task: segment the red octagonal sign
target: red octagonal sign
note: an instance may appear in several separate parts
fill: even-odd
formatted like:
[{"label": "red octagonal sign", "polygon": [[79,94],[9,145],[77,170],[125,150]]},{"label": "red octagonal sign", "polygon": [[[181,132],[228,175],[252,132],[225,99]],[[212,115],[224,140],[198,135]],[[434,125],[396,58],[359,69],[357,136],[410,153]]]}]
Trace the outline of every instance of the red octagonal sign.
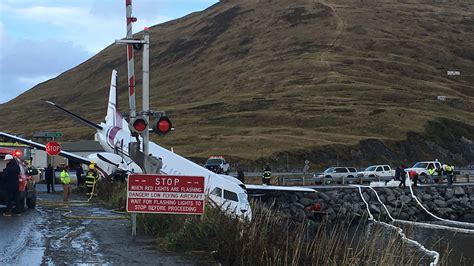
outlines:
[{"label": "red octagonal sign", "polygon": [[46,144],[46,150],[47,154],[52,155],[58,155],[61,151],[61,147],[59,143],[55,141],[51,141]]}]

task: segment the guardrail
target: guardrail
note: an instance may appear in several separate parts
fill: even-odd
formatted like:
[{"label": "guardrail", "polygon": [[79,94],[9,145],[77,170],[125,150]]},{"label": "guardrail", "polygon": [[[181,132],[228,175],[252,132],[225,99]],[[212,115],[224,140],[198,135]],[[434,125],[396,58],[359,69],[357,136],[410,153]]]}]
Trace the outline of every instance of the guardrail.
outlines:
[{"label": "guardrail", "polygon": [[[375,181],[379,181],[386,182],[394,179],[394,176],[386,177],[363,177],[361,176],[353,178],[341,177],[336,178],[336,177],[327,178],[307,177],[304,176],[300,177],[296,177],[278,176],[278,184],[287,186],[288,185],[308,185],[319,184],[323,185],[336,184],[358,184],[369,183]],[[453,183],[469,183],[474,181],[474,173],[469,172],[465,173],[461,171],[453,175]],[[447,175],[443,175],[441,176],[434,176],[434,179],[440,180],[439,183],[447,183]],[[427,176],[422,178],[418,178],[420,183],[429,183],[429,176]]]}]

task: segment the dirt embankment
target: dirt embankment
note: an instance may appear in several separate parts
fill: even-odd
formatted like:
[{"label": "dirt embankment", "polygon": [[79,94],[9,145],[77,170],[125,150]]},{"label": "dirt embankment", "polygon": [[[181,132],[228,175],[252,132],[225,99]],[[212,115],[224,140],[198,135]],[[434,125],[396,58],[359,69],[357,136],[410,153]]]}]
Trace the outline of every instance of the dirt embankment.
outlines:
[{"label": "dirt embankment", "polygon": [[[437,159],[443,162],[447,162],[456,165],[466,166],[474,164],[474,126],[452,120],[445,119],[441,119],[435,122],[429,122],[422,133],[408,132],[406,140],[400,141],[373,139],[362,140],[357,145],[330,145],[314,147],[291,152],[280,152],[256,161],[247,161],[241,164],[248,166],[249,170],[253,168],[258,169],[263,163],[268,162],[273,166],[274,170],[285,170],[288,164],[291,170],[298,166],[302,169],[304,165],[304,160],[309,160],[313,170],[321,170],[321,168],[337,165],[345,166],[365,167],[371,164],[387,164],[396,165],[402,163],[410,167],[415,161],[432,160]],[[233,158],[235,162],[239,162],[239,158]]]}]

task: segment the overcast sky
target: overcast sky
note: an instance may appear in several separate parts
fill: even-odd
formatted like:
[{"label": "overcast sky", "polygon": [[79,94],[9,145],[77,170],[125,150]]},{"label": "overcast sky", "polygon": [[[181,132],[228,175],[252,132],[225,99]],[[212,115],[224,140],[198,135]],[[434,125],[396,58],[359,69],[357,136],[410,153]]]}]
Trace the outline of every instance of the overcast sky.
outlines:
[{"label": "overcast sky", "polygon": [[[0,104],[10,100],[39,83],[54,77],[86,60],[118,39],[125,37],[125,0],[0,0]],[[181,17],[189,13],[202,10],[219,1],[217,0],[133,0],[133,15],[138,18],[138,22],[134,24],[134,32],[138,32],[146,26],[150,26]]]}]

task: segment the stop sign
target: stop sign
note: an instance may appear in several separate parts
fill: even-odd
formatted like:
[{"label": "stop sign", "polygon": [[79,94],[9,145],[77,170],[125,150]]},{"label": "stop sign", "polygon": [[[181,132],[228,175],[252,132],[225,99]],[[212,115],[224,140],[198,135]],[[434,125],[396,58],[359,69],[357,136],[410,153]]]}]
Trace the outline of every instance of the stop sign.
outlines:
[{"label": "stop sign", "polygon": [[57,142],[55,141],[51,141],[46,144],[46,150],[47,154],[52,155],[58,155],[60,153],[61,149],[60,144]]}]

